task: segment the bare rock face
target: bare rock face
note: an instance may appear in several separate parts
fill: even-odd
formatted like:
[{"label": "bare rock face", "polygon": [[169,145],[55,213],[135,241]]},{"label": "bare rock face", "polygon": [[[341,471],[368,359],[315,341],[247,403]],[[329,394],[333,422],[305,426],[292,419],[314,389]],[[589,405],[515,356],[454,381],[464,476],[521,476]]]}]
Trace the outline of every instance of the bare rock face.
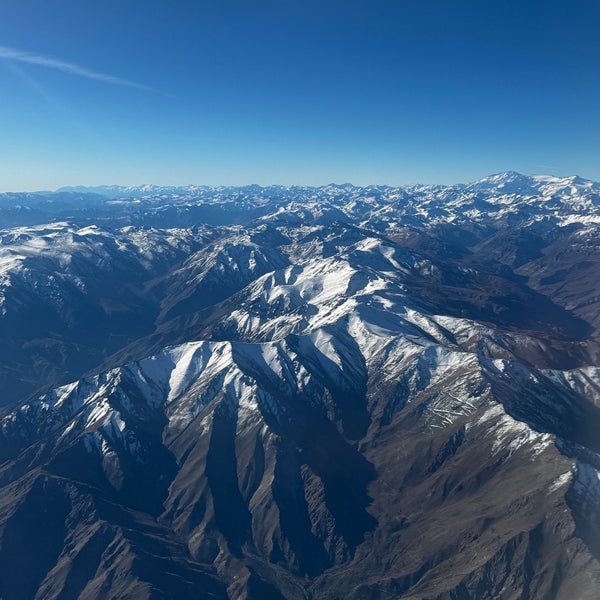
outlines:
[{"label": "bare rock face", "polygon": [[[196,188],[137,191],[138,201],[113,203],[81,192],[75,209],[71,192],[61,192],[62,204],[27,196],[43,225],[28,221],[0,231],[0,327],[3,331],[0,375],[7,383],[0,422],[0,596],[3,600],[92,598],[355,599],[466,600],[595,599],[600,591],[600,389],[597,253],[599,185],[578,179],[530,178],[509,172],[466,186],[393,188]],[[8,199],[0,208],[19,221]],[[62,206],[72,218],[60,223]]]}]

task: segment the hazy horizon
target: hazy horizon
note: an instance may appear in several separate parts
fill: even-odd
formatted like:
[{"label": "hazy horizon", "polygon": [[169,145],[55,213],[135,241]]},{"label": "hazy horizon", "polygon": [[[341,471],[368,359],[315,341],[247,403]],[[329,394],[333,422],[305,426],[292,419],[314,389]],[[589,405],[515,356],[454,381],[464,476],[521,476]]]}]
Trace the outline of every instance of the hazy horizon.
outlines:
[{"label": "hazy horizon", "polygon": [[[123,188],[136,188],[147,187],[170,188],[202,187],[219,188],[239,188],[257,186],[262,188],[277,187],[283,187],[287,188],[294,187],[319,188],[330,186],[343,186],[348,185],[359,188],[364,187],[384,187],[399,188],[417,185],[433,185],[448,186],[472,184],[485,178],[510,172],[514,172],[525,177],[548,177],[562,179],[582,176],[576,173],[557,175],[545,173],[522,173],[510,170],[490,173],[469,181],[436,182],[422,181],[414,181],[395,184],[384,182],[369,182],[359,183],[351,181],[327,181],[313,184],[309,183],[304,184],[296,183],[262,183],[253,181],[239,184],[205,183],[204,182],[170,183],[165,184],[153,182],[127,183],[118,183],[74,184],[67,184],[52,188],[24,189],[18,190],[14,189],[0,190],[0,193],[41,193],[45,192],[52,193],[79,188],[83,189],[108,188],[112,187]],[[584,180],[595,182],[595,180],[583,177]]]}]

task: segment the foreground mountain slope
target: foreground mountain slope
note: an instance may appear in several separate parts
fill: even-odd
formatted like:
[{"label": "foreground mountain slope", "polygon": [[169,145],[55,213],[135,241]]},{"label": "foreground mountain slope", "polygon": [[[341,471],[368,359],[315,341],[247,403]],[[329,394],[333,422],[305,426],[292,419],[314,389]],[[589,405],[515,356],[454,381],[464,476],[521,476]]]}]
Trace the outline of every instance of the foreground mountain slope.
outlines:
[{"label": "foreground mountain slope", "polygon": [[[353,315],[334,337],[321,330],[304,337],[260,344],[205,342],[170,348],[162,354],[60,390],[8,417],[3,423],[3,453],[18,457],[3,477],[21,489],[40,467],[34,486],[68,479],[71,493],[79,502],[90,492],[96,501],[114,503],[128,514],[128,525],[146,544],[158,534],[148,536],[134,515],[141,511],[186,545],[183,557],[200,567],[213,562],[220,576],[230,584],[230,595],[238,598],[237,582],[256,572],[286,597],[304,597],[297,589],[310,575],[313,597],[375,597],[380,591],[429,597],[460,587],[465,577],[475,591],[495,577],[519,594],[528,588],[559,597],[593,597],[600,566],[575,530],[586,527],[597,486],[585,478],[598,473],[584,461],[566,458],[556,449],[556,428],[570,433],[570,439],[559,438],[559,443],[580,447],[580,425],[596,412],[575,390],[585,381],[598,382],[598,371],[534,372],[513,361],[480,360],[474,354],[383,332]],[[499,586],[472,597],[498,597]],[[522,394],[517,406],[510,406],[515,389]],[[531,421],[531,425],[509,416],[509,410]],[[561,572],[557,581],[548,580],[548,572]],[[54,541],[58,549],[64,542],[59,533]],[[104,569],[99,556],[93,572]],[[378,351],[366,359],[366,348]],[[73,560],[58,555],[57,562]]]},{"label": "foreground mountain slope", "polygon": [[[524,178],[506,174],[467,186],[407,189],[335,187],[267,192],[249,189],[236,191],[263,213],[243,226],[139,231],[147,243],[138,298],[152,305],[151,323],[100,359],[105,366],[6,410],[0,429],[0,595],[4,598],[367,598],[456,599],[597,598],[600,587],[600,428],[600,392],[596,300],[570,305],[581,289],[598,290],[598,280],[559,275],[555,259],[571,243],[593,263],[595,183]],[[132,254],[125,242],[139,230],[117,223],[98,248],[123,241],[111,264]],[[517,214],[521,226],[516,236],[504,226]],[[563,214],[579,215],[578,225],[562,223]],[[459,222],[449,228],[447,212]],[[154,195],[147,203],[164,206]]]}]

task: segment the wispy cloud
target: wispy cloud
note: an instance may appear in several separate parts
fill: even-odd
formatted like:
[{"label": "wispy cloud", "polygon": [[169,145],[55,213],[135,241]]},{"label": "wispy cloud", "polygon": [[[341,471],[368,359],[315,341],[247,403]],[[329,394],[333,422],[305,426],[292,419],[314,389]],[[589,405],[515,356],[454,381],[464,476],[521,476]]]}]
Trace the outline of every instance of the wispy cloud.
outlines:
[{"label": "wispy cloud", "polygon": [[102,82],[108,84],[133,88],[146,91],[152,91],[151,88],[135,82],[110,75],[94,71],[76,64],[68,62],[48,56],[41,55],[3,46],[0,46],[0,59],[17,62],[37,65],[77,76]]}]

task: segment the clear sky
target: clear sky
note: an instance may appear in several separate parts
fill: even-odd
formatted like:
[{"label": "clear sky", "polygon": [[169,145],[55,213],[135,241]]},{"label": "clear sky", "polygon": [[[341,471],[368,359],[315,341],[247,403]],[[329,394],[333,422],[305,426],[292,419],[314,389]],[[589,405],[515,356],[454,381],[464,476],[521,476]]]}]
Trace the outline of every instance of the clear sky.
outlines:
[{"label": "clear sky", "polygon": [[208,0],[23,0],[0,3],[0,191],[50,189],[64,185],[129,184],[318,184],[336,182],[404,184],[417,182],[446,183],[471,180],[503,170],[600,178],[600,2],[596,0]]}]

